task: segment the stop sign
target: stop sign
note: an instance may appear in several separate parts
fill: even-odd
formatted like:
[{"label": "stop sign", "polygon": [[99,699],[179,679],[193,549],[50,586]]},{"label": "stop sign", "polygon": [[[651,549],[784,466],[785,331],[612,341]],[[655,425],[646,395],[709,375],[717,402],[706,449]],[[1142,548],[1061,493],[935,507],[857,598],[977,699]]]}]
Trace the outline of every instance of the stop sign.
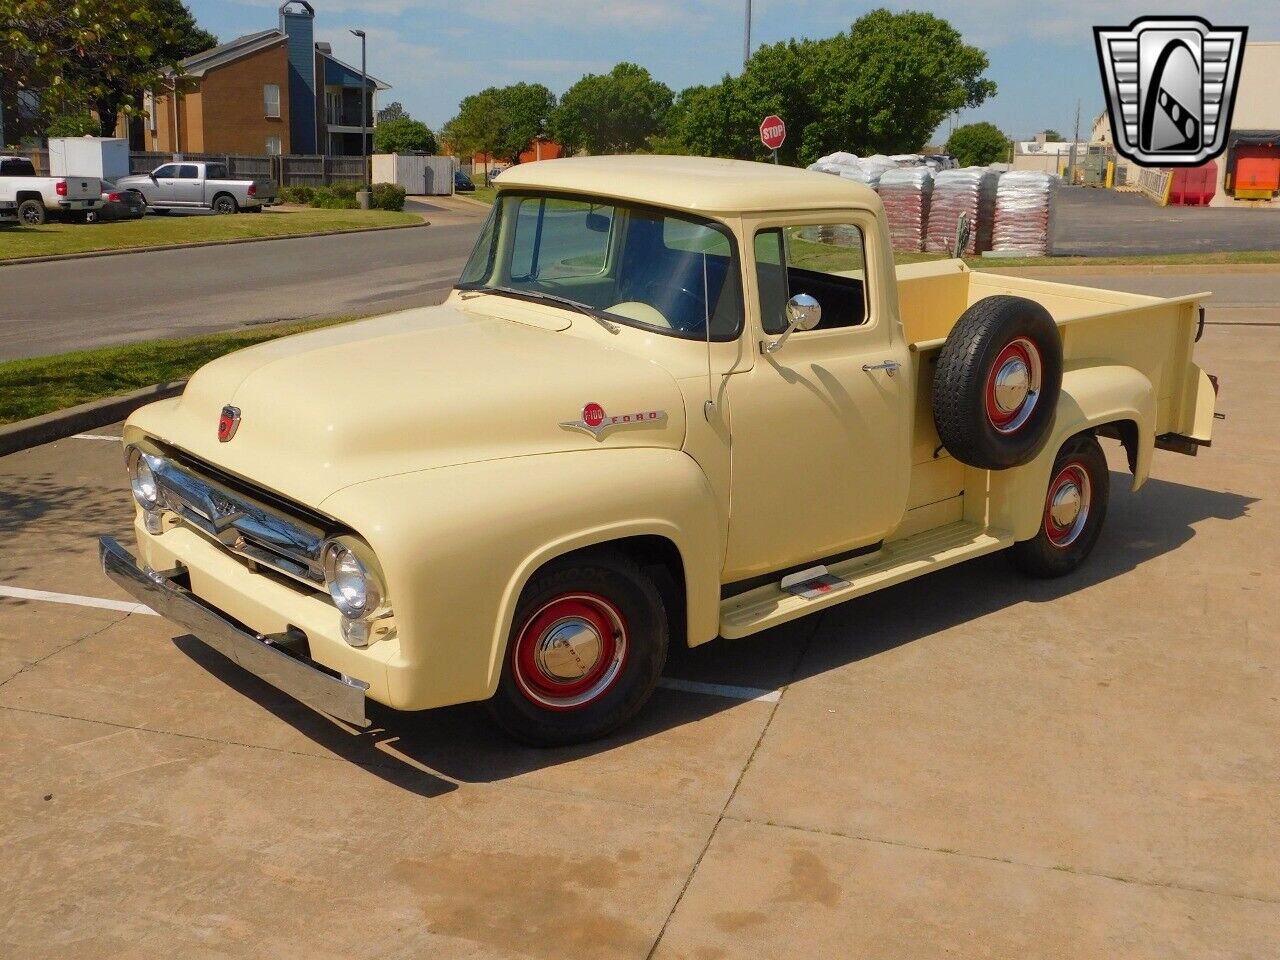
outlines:
[{"label": "stop sign", "polygon": [[761,140],[765,147],[771,150],[778,150],[786,140],[786,129],[784,121],[776,115],[769,115],[761,122],[759,130]]}]

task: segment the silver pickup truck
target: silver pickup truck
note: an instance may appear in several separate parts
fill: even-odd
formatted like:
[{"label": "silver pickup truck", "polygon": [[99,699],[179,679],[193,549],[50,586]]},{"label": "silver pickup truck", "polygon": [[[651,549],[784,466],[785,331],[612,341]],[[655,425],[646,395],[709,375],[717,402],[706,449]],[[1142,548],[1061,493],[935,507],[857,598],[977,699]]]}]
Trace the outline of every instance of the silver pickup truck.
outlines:
[{"label": "silver pickup truck", "polygon": [[276,203],[276,183],[269,178],[231,179],[225,162],[177,161],[161,165],[150,173],[120,178],[116,181],[117,191],[139,193],[148,207],[159,210],[206,209],[221,214],[230,214],[244,211],[253,213]]}]

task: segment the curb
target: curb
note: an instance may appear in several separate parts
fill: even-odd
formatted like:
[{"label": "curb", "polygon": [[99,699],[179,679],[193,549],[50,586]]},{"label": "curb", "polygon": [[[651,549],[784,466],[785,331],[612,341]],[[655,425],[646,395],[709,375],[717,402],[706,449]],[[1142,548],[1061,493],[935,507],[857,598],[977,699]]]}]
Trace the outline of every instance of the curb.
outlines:
[{"label": "curb", "polygon": [[1065,277],[1084,275],[1157,275],[1175,271],[1181,274],[1219,273],[1224,274],[1263,274],[1280,273],[1280,263],[1202,263],[1190,262],[1171,264],[1103,264],[1093,265],[1078,263],[1057,265],[1051,264],[1031,264],[1023,266],[985,266],[980,264],[971,266],[971,270],[987,273],[1016,275],[1043,272],[1049,275]]},{"label": "curb", "polygon": [[0,426],[0,456],[72,436],[76,434],[120,421],[137,409],[154,401],[181,395],[187,380],[180,380],[146,387],[123,395],[96,400],[73,407],[17,422]]},{"label": "curb", "polygon": [[487,209],[492,209],[493,204],[455,193],[451,198],[476,206]]},{"label": "curb", "polygon": [[296,234],[262,237],[231,238],[222,240],[149,246],[112,250],[88,251],[77,253],[0,260],[0,268],[27,264],[53,262],[77,259],[128,255],[262,242],[378,232],[426,227],[430,225],[430,221],[424,219],[419,223],[413,223]]}]

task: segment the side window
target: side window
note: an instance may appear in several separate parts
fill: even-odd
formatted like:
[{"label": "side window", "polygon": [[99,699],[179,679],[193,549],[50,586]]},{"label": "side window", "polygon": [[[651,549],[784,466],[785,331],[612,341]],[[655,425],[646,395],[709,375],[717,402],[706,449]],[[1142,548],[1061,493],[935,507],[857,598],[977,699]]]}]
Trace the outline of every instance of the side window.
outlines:
[{"label": "side window", "polygon": [[265,84],[263,88],[264,102],[264,112],[266,118],[280,118],[280,87],[276,84]]},{"label": "side window", "polygon": [[211,180],[224,179],[229,179],[228,170],[224,164],[206,164],[206,178]]},{"label": "side window", "polygon": [[171,179],[176,177],[178,168],[176,164],[168,164],[160,167],[153,172],[153,176],[157,179]]},{"label": "side window", "polygon": [[788,299],[799,292],[816,297],[822,307],[823,315],[818,330],[863,325],[868,319],[865,248],[862,230],[853,224],[822,224],[773,228],[758,232],[755,239],[756,270],[764,330],[773,335],[786,329],[785,306]]},{"label": "side window", "polygon": [[191,180],[199,179],[199,167],[193,164],[182,164],[179,168],[178,179]]}]

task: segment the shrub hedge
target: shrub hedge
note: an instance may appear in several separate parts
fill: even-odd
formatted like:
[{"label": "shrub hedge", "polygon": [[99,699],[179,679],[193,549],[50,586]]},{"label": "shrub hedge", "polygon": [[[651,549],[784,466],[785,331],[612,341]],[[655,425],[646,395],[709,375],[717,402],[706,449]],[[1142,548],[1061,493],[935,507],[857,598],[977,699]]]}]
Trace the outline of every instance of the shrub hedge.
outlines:
[{"label": "shrub hedge", "polygon": [[[340,181],[323,187],[299,186],[290,186],[279,188],[279,199],[287,203],[305,205],[325,209],[358,209],[357,193],[362,185],[354,182]],[[405,188],[395,184],[380,183],[371,185],[371,208],[393,211],[403,211],[406,195]]]}]

